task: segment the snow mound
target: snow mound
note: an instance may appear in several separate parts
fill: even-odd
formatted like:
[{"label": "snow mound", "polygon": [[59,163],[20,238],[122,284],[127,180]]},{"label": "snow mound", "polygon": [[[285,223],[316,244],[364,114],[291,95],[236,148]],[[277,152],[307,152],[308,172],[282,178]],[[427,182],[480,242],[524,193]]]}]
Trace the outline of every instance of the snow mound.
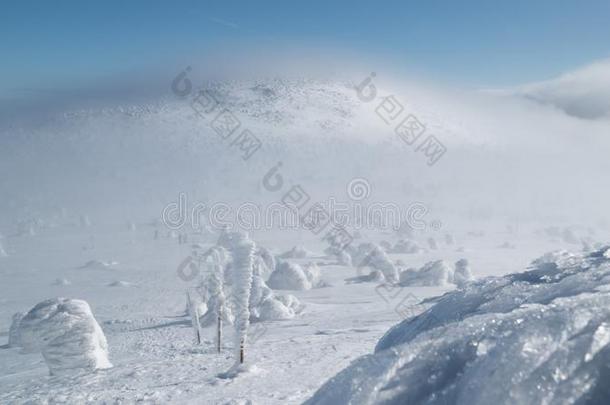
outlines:
[{"label": "snow mound", "polygon": [[19,333],[21,344],[26,352],[32,352],[41,351],[52,375],[68,374],[79,371],[101,369],[112,367],[108,357],[108,348],[106,339],[102,330],[95,319],[87,302],[75,299],[56,298],[44,301],[38,304],[23,317],[20,323]]},{"label": "snow mound", "polygon": [[20,347],[21,345],[20,328],[20,324],[25,314],[20,312],[14,314],[12,318],[12,322],[9,331],[9,336],[8,347]]},{"label": "snow mound", "polygon": [[[280,262],[278,265],[276,270],[269,276],[268,284],[272,289],[291,290],[308,290],[316,286],[315,281],[315,271],[305,271],[300,265],[289,262]],[[318,271],[318,278],[319,276],[319,269]]]},{"label": "snow mound", "polygon": [[531,271],[483,279],[424,303],[436,303],[422,314],[404,321],[390,329],[378,343],[374,354],[363,356],[322,386],[306,404],[332,404],[343,403],[366,404],[396,404],[415,403],[438,404],[529,404],[533,403],[598,404],[610,402],[610,388],[607,383],[610,375],[610,247],[595,252],[574,254],[563,251],[549,254],[533,262]]},{"label": "snow mound", "polygon": [[455,264],[455,268],[443,260],[432,261],[427,263],[419,270],[413,269],[406,269],[400,273],[399,283],[404,286],[445,286],[450,284],[454,284],[461,286],[473,279],[467,259],[461,259]]}]

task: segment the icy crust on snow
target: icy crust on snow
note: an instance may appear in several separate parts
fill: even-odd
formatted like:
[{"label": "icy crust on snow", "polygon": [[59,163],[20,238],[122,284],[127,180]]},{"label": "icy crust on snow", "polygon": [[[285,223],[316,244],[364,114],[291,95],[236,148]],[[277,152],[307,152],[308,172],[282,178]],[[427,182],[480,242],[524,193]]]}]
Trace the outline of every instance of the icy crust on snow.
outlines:
[{"label": "icy crust on snow", "polygon": [[87,302],[75,299],[56,298],[41,302],[32,308],[19,322],[19,342],[25,352],[32,352],[41,351],[47,365],[52,375],[68,374],[81,371],[88,371],[113,367],[108,358],[108,346],[104,333],[95,319]]},{"label": "icy crust on snow", "polygon": [[564,251],[548,254],[534,261],[530,271],[477,281],[434,300],[435,304],[421,315],[404,321],[394,327],[379,341],[374,354],[362,357],[323,385],[306,404],[395,404],[416,403],[439,404],[525,404],[538,403],[595,404],[610,403],[610,310],[610,247],[595,252],[575,254]]}]

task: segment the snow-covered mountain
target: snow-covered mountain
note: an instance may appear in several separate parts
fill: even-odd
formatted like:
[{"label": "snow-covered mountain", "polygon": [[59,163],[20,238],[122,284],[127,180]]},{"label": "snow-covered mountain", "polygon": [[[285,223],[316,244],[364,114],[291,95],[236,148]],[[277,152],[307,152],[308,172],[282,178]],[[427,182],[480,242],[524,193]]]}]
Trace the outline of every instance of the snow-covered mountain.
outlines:
[{"label": "snow-covered mountain", "polygon": [[[0,191],[9,197],[0,202],[0,223],[4,228],[13,226],[15,219],[29,220],[33,217],[55,215],[61,209],[114,221],[125,221],[127,217],[150,220],[183,191],[193,200],[274,202],[278,197],[261,191],[261,179],[276,164],[283,161],[283,174],[291,184],[302,184],[314,198],[345,197],[345,187],[353,177],[365,177],[374,189],[374,201],[423,202],[449,217],[473,210],[495,211],[499,216],[519,212],[537,218],[542,207],[548,216],[553,211],[564,214],[587,189],[603,190],[597,176],[586,176],[608,169],[606,123],[582,122],[527,103],[461,91],[432,88],[419,83],[394,81],[376,77],[371,83],[375,88],[375,98],[362,97],[362,84],[368,78],[345,80],[281,79],[194,82],[188,94],[166,96],[131,104],[117,102],[86,109],[71,108],[41,120],[6,122],[2,129],[1,170],[11,174],[0,181]],[[417,143],[408,144],[396,131],[397,126],[410,115],[426,129]],[[247,160],[236,139],[245,128],[260,141],[261,148]],[[432,134],[447,150],[433,166],[420,144]],[[240,126],[231,137],[219,133],[213,121],[225,109]],[[215,105],[211,113],[200,114],[196,110],[200,89]],[[604,192],[586,211],[596,217],[607,200]],[[554,195],[534,195],[543,183],[556,190]],[[580,148],[582,138],[599,147]],[[555,157],[559,155],[571,161],[570,166]],[[394,104],[383,104],[393,98]]]}]

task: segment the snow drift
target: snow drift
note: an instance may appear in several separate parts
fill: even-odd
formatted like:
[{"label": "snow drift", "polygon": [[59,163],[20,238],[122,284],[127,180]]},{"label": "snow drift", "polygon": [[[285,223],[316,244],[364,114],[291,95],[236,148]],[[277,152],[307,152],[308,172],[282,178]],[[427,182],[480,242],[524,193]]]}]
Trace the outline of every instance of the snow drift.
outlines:
[{"label": "snow drift", "polygon": [[79,371],[101,369],[113,367],[108,358],[108,346],[104,333],[95,319],[87,302],[75,299],[56,298],[43,301],[35,306],[19,321],[19,338],[22,346],[26,352],[32,352],[41,351],[52,375],[68,374]]},{"label": "snow drift", "polygon": [[607,383],[610,375],[610,246],[590,253],[573,254],[564,251],[548,254],[533,262],[532,269],[526,272],[484,279],[424,303],[435,304],[420,315],[406,320],[395,326],[378,342],[375,353],[360,358],[320,388],[306,404],[395,404],[416,403],[439,404],[529,404],[533,403],[598,404],[610,402],[610,388]]}]

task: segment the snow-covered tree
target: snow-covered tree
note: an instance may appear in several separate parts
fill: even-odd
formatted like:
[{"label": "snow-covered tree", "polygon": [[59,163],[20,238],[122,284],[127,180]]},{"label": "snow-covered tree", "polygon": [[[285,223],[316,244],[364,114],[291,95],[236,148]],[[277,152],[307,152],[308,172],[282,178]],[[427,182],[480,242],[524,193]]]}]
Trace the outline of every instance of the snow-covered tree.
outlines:
[{"label": "snow-covered tree", "polygon": [[191,319],[191,323],[195,334],[195,340],[197,344],[201,344],[202,336],[201,325],[199,319],[200,314],[199,311],[200,303],[197,299],[195,294],[191,294],[187,289],[186,295],[187,301],[187,310],[189,315]]},{"label": "snow-covered tree", "polygon": [[234,323],[236,332],[235,337],[236,337],[235,346],[237,350],[237,360],[236,364],[240,364],[244,362],[244,354],[250,318],[249,304],[252,285],[255,245],[244,232],[224,232],[219,241],[223,246],[228,248],[232,255],[233,260],[231,274],[233,282],[233,298],[235,310],[235,319]]},{"label": "snow-covered tree", "polygon": [[84,370],[92,370],[113,367],[108,358],[108,346],[104,333],[95,319],[87,302],[82,300],[62,298],[57,298],[44,301],[35,306],[19,321],[19,336],[21,345],[26,352],[41,351],[52,375],[67,374]]},{"label": "snow-covered tree", "polygon": [[213,247],[210,251],[210,257],[212,261],[212,272],[208,282],[208,291],[209,295],[208,306],[211,319],[216,319],[217,329],[215,340],[217,351],[220,352],[222,345],[222,325],[226,310],[224,288],[224,271],[226,260],[226,251],[221,247]]}]

